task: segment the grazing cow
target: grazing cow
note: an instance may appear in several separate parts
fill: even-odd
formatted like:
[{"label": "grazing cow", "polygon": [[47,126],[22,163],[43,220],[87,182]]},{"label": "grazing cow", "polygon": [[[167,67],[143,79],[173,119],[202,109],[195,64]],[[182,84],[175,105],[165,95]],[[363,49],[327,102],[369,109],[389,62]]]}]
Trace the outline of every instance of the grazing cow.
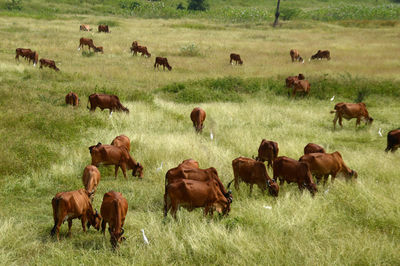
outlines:
[{"label": "grazing cow", "polygon": [[138,176],[139,178],[143,178],[143,167],[140,163],[135,161],[130,155],[128,151],[124,148],[117,147],[112,145],[103,145],[99,142],[97,145],[89,147],[90,153],[92,158],[92,162],[91,164],[97,167],[101,164],[106,165],[115,165],[115,178],[117,178],[118,170],[120,166],[122,170],[125,178],[127,178],[126,174],[126,170],[132,170],[132,176]]},{"label": "grazing cow", "polygon": [[89,25],[81,24],[80,27],[80,31],[92,31],[92,30]]},{"label": "grazing cow", "polygon": [[82,177],[82,181],[85,188],[88,192],[90,196],[91,201],[93,202],[94,195],[97,190],[97,187],[100,181],[100,173],[97,167],[93,165],[89,165],[85,167]]},{"label": "grazing cow", "polygon": [[295,97],[297,91],[298,92],[302,92],[305,94],[303,95],[308,95],[310,91],[310,83],[306,80],[296,80],[298,81],[294,81],[293,86],[292,84],[293,88],[292,97]]},{"label": "grazing cow", "polygon": [[21,48],[17,48],[16,51],[16,55],[15,59],[18,60],[19,60],[19,56],[21,56],[26,59],[30,57],[29,56],[32,52],[32,50],[30,49]]},{"label": "grazing cow", "polygon": [[312,143],[308,143],[304,148],[304,154],[315,153],[326,153],[324,149],[324,148],[319,145]]},{"label": "grazing cow", "polygon": [[241,59],[239,54],[231,53],[230,56],[230,64],[232,64],[232,61],[235,61],[236,65],[239,63],[241,66],[243,63],[242,59]]},{"label": "grazing cow", "polygon": [[143,46],[136,45],[131,47],[131,52],[133,52],[133,55],[137,55],[137,53],[141,53],[142,57],[143,56],[151,57],[151,54],[148,52],[147,47]]},{"label": "grazing cow", "polygon": [[344,117],[347,121],[353,118],[357,118],[356,123],[356,127],[361,124],[360,123],[362,118],[364,120],[366,124],[372,124],[373,120],[373,118],[369,116],[365,103],[345,103],[341,102],[341,103],[336,104],[334,108],[336,110],[329,112],[331,113],[335,113],[335,117],[333,121],[334,126],[334,130],[336,127],[336,123],[339,118],[339,124],[343,129],[342,120]]},{"label": "grazing cow", "polygon": [[109,33],[112,31],[109,31],[109,29],[108,25],[99,25],[98,28],[98,32],[102,32]]},{"label": "grazing cow", "polygon": [[390,149],[391,152],[395,152],[400,146],[400,129],[394,129],[396,130],[391,130],[387,135],[387,146],[385,150],[387,153]]},{"label": "grazing cow", "polygon": [[112,247],[116,248],[125,238],[121,236],[125,233],[123,228],[125,220],[126,215],[128,210],[128,201],[124,198],[120,192],[110,191],[105,193],[103,199],[100,211],[102,219],[101,226],[103,235],[105,234],[106,224],[108,223],[109,226],[110,240]]},{"label": "grazing cow", "polygon": [[116,137],[115,138],[112,142],[111,145],[118,146],[116,147],[125,148],[129,153],[130,151],[130,139],[125,135],[121,135]]},{"label": "grazing cow", "polygon": [[290,54],[292,61],[292,62],[297,61],[304,63],[304,60],[300,55],[298,51],[299,50],[293,49],[290,50]]},{"label": "grazing cow", "polygon": [[309,167],[306,163],[296,161],[296,160],[283,156],[274,159],[273,170],[273,176],[275,180],[280,180],[280,186],[284,185],[284,180],[288,183],[294,182],[298,184],[298,189],[303,190],[305,186],[310,192],[313,196],[317,192],[317,188],[312,179],[312,176]]},{"label": "grazing cow", "polygon": [[263,162],[268,161],[268,167],[272,167],[272,163],[275,158],[277,158],[279,150],[278,143],[273,141],[269,141],[264,139],[261,142],[261,143],[258,150],[258,155],[256,158],[257,161],[259,161]]},{"label": "grazing cow", "polygon": [[77,94],[73,92],[69,92],[65,97],[65,101],[67,105],[69,105],[78,106],[79,102],[79,99]]},{"label": "grazing cow", "polygon": [[89,52],[91,47],[95,52],[96,50],[96,46],[94,44],[92,39],[88,38],[82,38],[84,37],[80,38],[80,42],[78,47],[78,51],[82,48],[83,50],[84,45],[87,45],[89,50]]},{"label": "grazing cow", "polygon": [[276,181],[270,178],[268,174],[264,163],[257,161],[253,159],[242,157],[238,157],[232,161],[232,165],[234,174],[234,185],[236,190],[239,190],[239,183],[242,181],[250,185],[250,194],[252,193],[253,185],[256,184],[262,190],[263,194],[267,187],[269,191],[270,195],[277,197],[279,192],[279,186]]},{"label": "grazing cow", "polygon": [[55,71],[59,71],[59,69],[56,65],[54,60],[52,60],[41,58],[40,61],[40,68],[41,70],[43,66],[46,66],[55,70]]},{"label": "grazing cow", "polygon": [[176,220],[176,213],[180,206],[181,206],[191,211],[196,208],[204,207],[204,216],[206,216],[210,213],[212,217],[214,210],[225,215],[229,214],[231,201],[223,195],[216,180],[211,179],[206,182],[202,181],[183,179],[181,179],[169,184],[165,187],[164,204],[164,217],[166,217],[169,210],[171,209],[171,214]]},{"label": "grazing cow", "polygon": [[54,221],[54,226],[51,231],[51,236],[57,235],[57,239],[59,240],[59,233],[60,227],[63,222],[67,220],[68,222],[68,236],[71,236],[71,232],[72,220],[77,218],[81,220],[83,231],[86,232],[86,221],[88,221],[88,227],[91,225],[99,231],[100,225],[100,220],[101,218],[97,212],[98,211],[94,211],[88,193],[85,189],[75,190],[76,191],[63,192],[57,193],[52,200],[53,215]]},{"label": "grazing cow", "polygon": [[98,106],[101,110],[108,109],[110,110],[110,114],[114,111],[123,111],[129,113],[129,109],[123,106],[120,101],[118,97],[116,95],[100,94],[95,93],[90,95],[88,101],[87,107],[89,110],[89,102],[90,104],[90,111],[95,111],[95,110]]},{"label": "grazing cow", "polygon": [[27,57],[28,60],[29,58],[29,64],[32,60],[33,63],[33,67],[34,65],[35,67],[38,62],[38,53],[35,51],[33,51],[29,53]]},{"label": "grazing cow", "polygon": [[161,57],[156,57],[155,64],[154,63],[154,68],[158,67],[157,68],[158,70],[160,64],[161,65],[163,66],[163,69],[164,71],[166,66],[170,72],[172,69],[172,68],[169,64],[167,58]]},{"label": "grazing cow", "polygon": [[304,75],[300,73],[298,76],[290,76],[285,79],[285,83],[287,88],[292,88],[294,84],[294,82],[299,80],[303,80],[305,79]]},{"label": "grazing cow", "polygon": [[304,162],[308,164],[310,169],[311,173],[315,175],[317,179],[318,184],[320,180],[324,176],[324,186],[328,179],[329,175],[331,175],[331,182],[333,183],[335,178],[338,173],[344,174],[347,180],[351,179],[352,177],[357,178],[358,174],[355,171],[348,168],[344,162],[340,153],[336,151],[337,152],[331,153],[312,153],[304,155],[299,159],[300,162]]},{"label": "grazing cow", "polygon": [[318,52],[316,54],[312,55],[310,59],[309,58],[309,62],[311,60],[318,59],[322,60],[323,58],[327,58],[325,59],[329,60],[331,59],[330,55],[330,51],[328,50],[322,50],[324,51],[318,50]]},{"label": "grazing cow", "polygon": [[191,121],[192,119],[193,126],[195,129],[197,133],[201,133],[203,128],[204,128],[204,120],[206,119],[206,115],[205,111],[201,108],[199,107],[197,107],[193,109],[190,115]]}]

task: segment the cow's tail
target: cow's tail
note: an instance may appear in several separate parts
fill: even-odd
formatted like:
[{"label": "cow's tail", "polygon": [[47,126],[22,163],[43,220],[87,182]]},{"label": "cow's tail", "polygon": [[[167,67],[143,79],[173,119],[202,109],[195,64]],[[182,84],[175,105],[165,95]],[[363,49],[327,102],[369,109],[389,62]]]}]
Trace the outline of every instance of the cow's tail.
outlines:
[{"label": "cow's tail", "polygon": [[59,216],[58,211],[59,205],[59,201],[60,203],[61,198],[53,198],[52,202],[53,210],[54,225],[51,231],[51,236],[53,236],[55,235],[58,222]]},{"label": "cow's tail", "polygon": [[164,200],[164,217],[168,216],[167,215],[168,209],[168,194],[167,189],[168,185],[166,181],[165,187]]},{"label": "cow's tail", "polygon": [[329,112],[332,113],[330,114],[338,112],[335,110],[333,110]]}]

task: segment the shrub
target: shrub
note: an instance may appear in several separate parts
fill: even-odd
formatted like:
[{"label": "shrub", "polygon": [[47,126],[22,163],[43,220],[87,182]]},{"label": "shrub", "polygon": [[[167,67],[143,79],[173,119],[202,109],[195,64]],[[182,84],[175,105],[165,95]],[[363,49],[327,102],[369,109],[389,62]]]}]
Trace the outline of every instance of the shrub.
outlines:
[{"label": "shrub", "polygon": [[185,8],[182,3],[179,3],[176,9],[180,10],[184,10]]},{"label": "shrub", "polygon": [[204,11],[208,9],[209,9],[209,5],[206,0],[188,0],[188,10],[200,11]]},{"label": "shrub", "polygon": [[180,53],[178,53],[182,56],[199,56],[201,55],[200,50],[195,44],[191,44],[184,46],[180,48]]},{"label": "shrub", "polygon": [[296,8],[280,8],[280,17],[281,19],[286,21],[287,20],[291,20],[297,17],[300,13],[300,9]]},{"label": "shrub", "polygon": [[123,9],[126,9],[132,11],[140,7],[140,3],[135,1],[127,0],[123,0],[119,2],[119,6]]},{"label": "shrub", "polygon": [[22,8],[22,0],[11,0],[10,2],[10,0],[5,3],[5,8],[9,10],[21,10]]}]

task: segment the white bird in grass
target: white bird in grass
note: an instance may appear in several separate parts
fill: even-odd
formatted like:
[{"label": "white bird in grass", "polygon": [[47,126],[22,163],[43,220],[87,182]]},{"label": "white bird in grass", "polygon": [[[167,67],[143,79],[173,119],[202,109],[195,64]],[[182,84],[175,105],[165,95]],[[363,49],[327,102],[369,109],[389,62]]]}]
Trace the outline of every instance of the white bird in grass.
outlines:
[{"label": "white bird in grass", "polygon": [[111,110],[109,117],[110,118],[112,118],[112,112]]},{"label": "white bird in grass", "polygon": [[144,229],[141,229],[141,230],[143,237],[144,243],[148,245],[149,243],[149,242],[144,232]]},{"label": "white bird in grass", "polygon": [[333,101],[335,97],[334,95],[330,100],[331,101]]},{"label": "white bird in grass", "polygon": [[271,210],[273,208],[270,206],[265,205],[263,206],[266,210],[267,209]]},{"label": "white bird in grass", "polygon": [[210,132],[210,138],[212,141],[214,137],[212,132]]},{"label": "white bird in grass", "polygon": [[330,189],[328,189],[324,191],[324,194],[328,194],[329,190]]},{"label": "white bird in grass", "polygon": [[157,168],[156,171],[161,171],[163,166],[163,162],[162,161],[160,167]]},{"label": "white bird in grass", "polygon": [[380,127],[378,133],[380,136],[381,138],[382,136],[382,132]]}]

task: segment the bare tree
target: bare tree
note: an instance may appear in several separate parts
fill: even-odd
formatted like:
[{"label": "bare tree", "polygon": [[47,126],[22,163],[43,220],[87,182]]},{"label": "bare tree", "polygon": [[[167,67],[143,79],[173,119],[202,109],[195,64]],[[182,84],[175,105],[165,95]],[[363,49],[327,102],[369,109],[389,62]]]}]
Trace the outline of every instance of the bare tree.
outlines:
[{"label": "bare tree", "polygon": [[280,0],[278,0],[277,3],[277,7],[275,15],[275,20],[273,24],[273,27],[276,27],[277,26],[280,13],[279,11],[280,7]]}]

